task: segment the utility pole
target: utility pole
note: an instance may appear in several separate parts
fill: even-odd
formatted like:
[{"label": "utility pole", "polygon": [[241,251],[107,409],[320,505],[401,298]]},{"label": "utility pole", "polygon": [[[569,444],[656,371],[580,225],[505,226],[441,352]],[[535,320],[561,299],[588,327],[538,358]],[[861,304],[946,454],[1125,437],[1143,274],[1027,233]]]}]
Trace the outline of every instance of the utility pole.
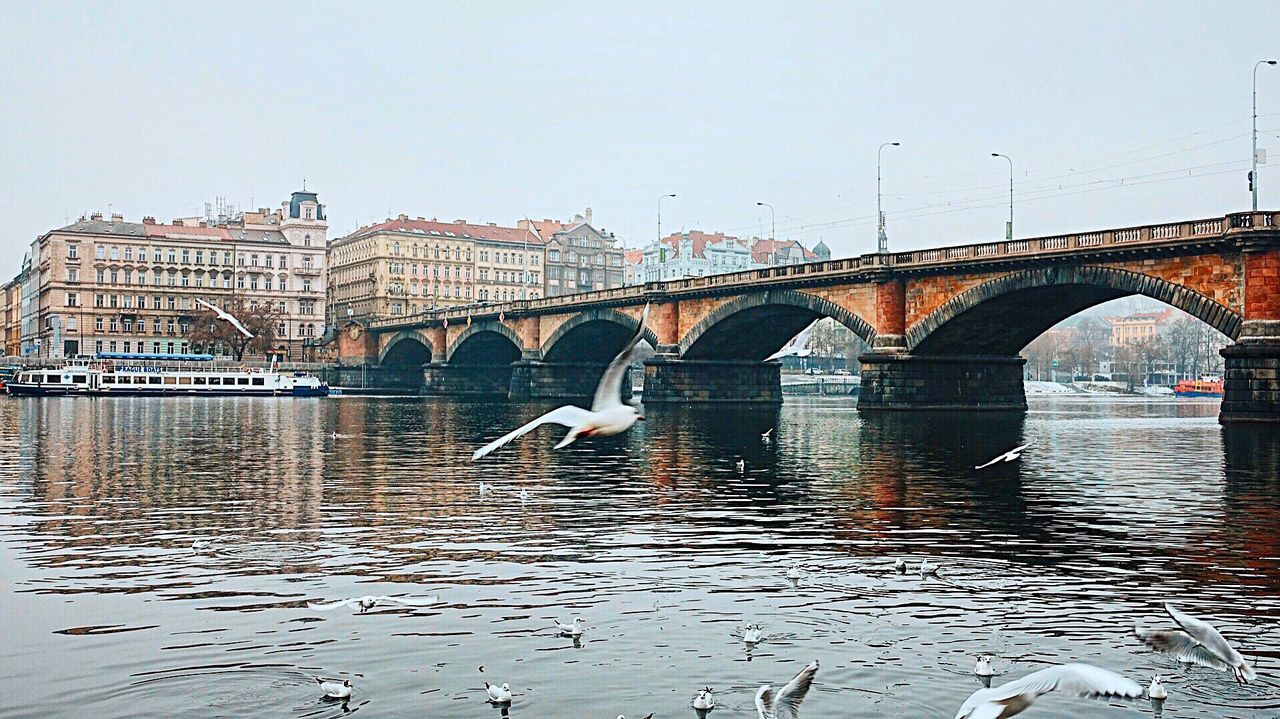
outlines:
[{"label": "utility pole", "polygon": [[1008,161],[1010,173],[1009,196],[1009,219],[1006,228],[1006,240],[1013,240],[1014,202],[1014,173],[1012,160],[1007,155],[993,152],[990,156],[997,157],[1002,157]]},{"label": "utility pole", "polygon": [[1257,68],[1264,64],[1273,66],[1277,64],[1277,60],[1261,60],[1256,63],[1253,69],[1252,106],[1252,169],[1249,176],[1252,204],[1252,211],[1256,212],[1258,208],[1258,188],[1259,180],[1257,171],[1258,159],[1257,136]]},{"label": "utility pole", "polygon": [[899,146],[900,142],[888,142],[880,144],[877,154],[877,196],[878,254],[887,254],[888,250],[887,237],[885,226],[885,217],[882,207],[881,176],[881,155],[884,148],[888,146]]}]

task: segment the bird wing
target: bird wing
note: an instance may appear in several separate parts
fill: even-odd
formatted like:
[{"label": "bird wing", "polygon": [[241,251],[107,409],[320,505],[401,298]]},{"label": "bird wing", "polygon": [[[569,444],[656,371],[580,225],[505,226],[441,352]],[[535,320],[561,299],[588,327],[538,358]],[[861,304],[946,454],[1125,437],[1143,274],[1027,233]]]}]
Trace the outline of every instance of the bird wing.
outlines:
[{"label": "bird wing", "polygon": [[235,328],[247,338],[252,339],[254,336],[241,322],[232,315],[224,313],[225,315],[225,319]]},{"label": "bird wing", "polygon": [[986,697],[986,701],[1004,701],[1022,695],[1029,695],[1033,698],[1058,690],[1088,697],[1117,697],[1134,698],[1142,696],[1143,690],[1137,683],[1108,670],[1087,664],[1066,664],[1046,668],[993,688]]},{"label": "bird wing", "polygon": [[472,458],[474,462],[504,445],[524,435],[543,424],[554,423],[572,428],[582,423],[591,417],[591,412],[576,406],[566,405],[551,411],[475,451]]},{"label": "bird wing", "polygon": [[374,598],[380,603],[393,603],[406,606],[419,607],[425,607],[440,603],[440,599],[438,595],[433,597],[421,598],[423,599],[380,596]]},{"label": "bird wing", "polygon": [[1164,603],[1165,610],[1170,616],[1182,629],[1207,650],[1221,660],[1232,666],[1248,666],[1243,658],[1212,625],[1182,612],[1169,603]]},{"label": "bird wing", "polygon": [[1138,626],[1135,630],[1135,635],[1152,649],[1172,656],[1181,662],[1200,665],[1222,671],[1227,671],[1232,667],[1229,663],[1208,649],[1191,636],[1181,630],[1162,630],[1148,629]]},{"label": "bird wing", "polygon": [[631,363],[636,349],[643,336],[649,312],[649,304],[646,303],[635,333],[616,357],[612,360],[603,373],[594,396],[591,409],[598,412],[605,409],[622,406],[621,393],[621,385],[627,369]]},{"label": "bird wing", "polygon": [[979,470],[984,469],[997,463],[1004,459],[1004,455],[1001,455],[983,464],[974,467],[975,470]]},{"label": "bird wing", "polygon": [[783,357],[793,355],[797,355],[799,351],[804,349],[810,338],[816,325],[823,318],[818,318],[809,325],[780,349],[765,359],[765,361],[769,361]]},{"label": "bird wing", "polygon": [[817,661],[815,660],[802,669],[799,673],[778,692],[774,702],[774,710],[776,719],[797,719],[799,715],[799,707],[810,688],[819,666]]},{"label": "bird wing", "polygon": [[240,332],[248,338],[253,338],[253,334],[248,330],[232,315],[221,308],[216,306],[201,299],[195,298],[195,302],[212,310],[219,318],[228,322]]},{"label": "bird wing", "polygon": [[345,599],[329,603],[322,603],[308,602],[307,607],[310,609],[318,611],[328,611],[342,607],[350,606],[354,600],[349,599]]},{"label": "bird wing", "polygon": [[755,704],[758,711],[759,719],[776,719],[774,712],[775,696],[771,685],[764,685],[759,689],[755,698]]}]

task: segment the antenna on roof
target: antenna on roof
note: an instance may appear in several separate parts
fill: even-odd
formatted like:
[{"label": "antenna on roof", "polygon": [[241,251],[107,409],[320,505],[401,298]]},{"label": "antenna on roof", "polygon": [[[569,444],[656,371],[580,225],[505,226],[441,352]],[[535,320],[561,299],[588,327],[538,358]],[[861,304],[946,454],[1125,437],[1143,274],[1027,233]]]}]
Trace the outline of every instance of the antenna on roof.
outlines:
[{"label": "antenna on roof", "polygon": [[306,192],[306,180],[305,175],[302,179],[302,190]]}]

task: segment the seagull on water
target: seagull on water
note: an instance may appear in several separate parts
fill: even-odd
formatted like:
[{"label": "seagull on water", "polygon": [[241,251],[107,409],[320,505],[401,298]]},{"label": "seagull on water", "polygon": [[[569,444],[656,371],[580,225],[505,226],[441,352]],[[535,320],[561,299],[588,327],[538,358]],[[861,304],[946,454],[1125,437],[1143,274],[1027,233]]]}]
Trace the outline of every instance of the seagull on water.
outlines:
[{"label": "seagull on water", "polygon": [[1147,695],[1150,699],[1160,701],[1167,699],[1168,693],[1162,684],[1160,675],[1155,675],[1152,680],[1147,690]]},{"label": "seagull on water", "polygon": [[495,704],[510,704],[513,698],[510,689],[510,684],[504,683],[500,686],[490,684],[486,681],[484,683],[489,702]]},{"label": "seagull on water", "polygon": [[1022,453],[1027,447],[1031,446],[1031,443],[1026,443],[998,456],[983,464],[974,467],[975,470],[981,470],[1001,462],[1011,462],[1020,459]]},{"label": "seagull on water", "polygon": [[973,671],[976,676],[983,677],[990,677],[994,675],[994,670],[992,666],[993,657],[984,655],[977,658]]},{"label": "seagull on water", "polygon": [[742,459],[738,459],[735,464],[735,467],[738,474],[745,474],[746,465],[745,461]]},{"label": "seagull on water", "polygon": [[570,624],[561,623],[558,619],[554,621],[559,631],[562,636],[580,637],[585,631],[586,620],[581,617],[575,617]]},{"label": "seagull on water", "polygon": [[921,579],[925,579],[931,576],[935,577],[939,577],[939,571],[940,567],[938,565],[930,563],[927,558],[922,560],[920,566],[920,575]]},{"label": "seagull on water", "polygon": [[787,578],[793,581],[798,581],[804,577],[805,573],[801,563],[795,563],[787,572]]},{"label": "seagull on water", "polygon": [[749,645],[755,645],[762,641],[763,637],[762,628],[759,624],[748,623],[744,629],[742,638],[743,642]]},{"label": "seagull on water", "polygon": [[771,428],[765,432],[761,435],[761,439],[764,444],[769,444],[772,440],[772,434],[775,428]]},{"label": "seagull on water", "polygon": [[1200,665],[1222,671],[1230,670],[1239,684],[1246,684],[1257,677],[1255,671],[1212,625],[1179,611],[1172,604],[1164,603],[1164,609],[1181,629],[1173,630],[1164,629],[1150,630],[1135,625],[1135,635],[1150,647],[1157,651],[1170,654],[1183,663]]},{"label": "seagull on water", "polygon": [[692,707],[699,710],[709,710],[715,708],[715,701],[710,687],[706,687],[699,691],[692,704]]},{"label": "seagull on water", "polygon": [[218,307],[199,298],[195,298],[195,302],[213,311],[219,319],[226,321],[247,338],[252,339],[254,336],[239,320],[229,313]]},{"label": "seagull on water", "polygon": [[797,675],[780,690],[775,693],[771,685],[760,686],[755,697],[755,704],[758,714],[758,719],[798,719],[800,705],[810,688],[819,666],[819,662],[815,660],[800,671]]},{"label": "seagull on water", "polygon": [[570,428],[568,434],[553,448],[560,449],[585,436],[611,436],[625,432],[644,417],[634,405],[623,403],[621,399],[621,385],[627,370],[634,358],[640,341],[643,337],[649,309],[646,303],[635,334],[607,367],[597,387],[590,410],[571,405],[563,406],[549,412],[475,451],[472,458],[475,461],[544,424],[557,423]]},{"label": "seagull on water", "polygon": [[201,553],[212,551],[214,539],[198,539],[193,541],[191,547],[194,552]]},{"label": "seagull on water", "polygon": [[333,681],[327,681],[319,677],[314,677],[325,697],[335,699],[346,699],[351,697],[352,693],[352,686],[350,680],[345,680],[341,682]]},{"label": "seagull on water", "polygon": [[905,575],[908,571],[908,567],[907,563],[904,559],[900,558],[895,561],[894,566],[894,570],[899,574]]},{"label": "seagull on water", "polygon": [[965,701],[954,719],[1007,719],[1029,708],[1038,697],[1056,690],[1062,690],[1093,698],[1137,698],[1142,696],[1143,690],[1137,683],[1105,669],[1086,664],[1065,664],[1040,670],[993,688],[978,689]]},{"label": "seagull on water", "polygon": [[342,607],[357,608],[359,613],[364,613],[378,605],[387,604],[397,604],[405,606],[425,607],[441,603],[438,595],[422,599],[412,599],[383,596],[368,596],[340,600],[330,603],[322,603],[308,602],[307,608],[318,611],[328,611]]}]

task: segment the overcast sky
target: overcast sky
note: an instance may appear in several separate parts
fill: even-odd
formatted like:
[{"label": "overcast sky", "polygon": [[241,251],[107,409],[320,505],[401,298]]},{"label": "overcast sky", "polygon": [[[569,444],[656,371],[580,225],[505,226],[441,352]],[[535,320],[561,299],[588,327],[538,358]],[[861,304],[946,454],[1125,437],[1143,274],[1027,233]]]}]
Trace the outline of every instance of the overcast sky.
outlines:
[{"label": "overcast sky", "polygon": [[[838,257],[874,251],[876,147],[889,140],[903,143],[884,152],[884,188],[891,246],[902,249],[1000,239],[1007,210],[1008,167],[993,151],[1012,156],[1017,178],[1016,234],[1026,236],[1218,215],[1247,208],[1251,68],[1256,60],[1280,54],[1278,3],[705,3],[298,3],[28,3],[0,3],[0,158],[0,277],[17,273],[22,252],[36,236],[92,210],[113,211],[131,219],[193,215],[220,194],[239,205],[277,206],[305,180],[328,206],[332,237],[395,213],[512,224],[522,216],[567,218],[591,205],[596,222],[634,246],[656,237],[656,197],[677,192],[663,207],[663,228],[767,235],[770,215],[756,201],[776,206],[778,235],[812,244],[823,238]],[[1280,67],[1259,70],[1259,126],[1276,162],[1262,175],[1261,205],[1280,208]]]}]

